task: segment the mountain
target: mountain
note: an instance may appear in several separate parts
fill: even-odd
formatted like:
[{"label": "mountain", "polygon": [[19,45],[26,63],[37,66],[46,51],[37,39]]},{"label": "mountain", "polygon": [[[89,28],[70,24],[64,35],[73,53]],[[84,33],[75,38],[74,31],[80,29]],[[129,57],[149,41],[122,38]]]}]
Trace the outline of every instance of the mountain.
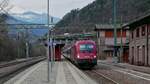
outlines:
[{"label": "mountain", "polygon": [[[33,41],[33,38],[35,40],[42,36],[46,34],[48,30],[47,31],[46,26],[44,26],[40,25],[40,27],[38,24],[38,29],[28,29],[28,33],[30,37],[29,39],[32,41]],[[8,33],[10,37],[15,38],[17,38],[18,32],[24,32],[24,34],[26,30],[24,29],[14,29],[18,26],[14,25],[8,25],[9,31]],[[8,24],[31,24],[31,23],[19,20],[18,20],[15,18],[11,16],[7,15],[7,18],[5,22]],[[24,26],[22,27],[26,27],[28,26]]]},{"label": "mountain", "polygon": [[[36,13],[31,11],[27,11],[27,12],[22,13],[18,13],[14,14],[16,13],[11,14],[11,16],[18,20],[27,22],[33,24],[47,24],[47,14],[45,13],[39,14],[41,13]],[[56,24],[60,19],[59,18],[50,16],[50,18],[53,18],[53,23]]]},{"label": "mountain", "polygon": [[8,15],[5,17],[7,17],[5,21],[7,24],[30,24],[30,23],[25,21],[19,20],[12,16]]},{"label": "mountain", "polygon": [[[29,11],[30,12],[19,13],[15,13],[8,15],[7,16],[6,23],[8,24],[47,24],[47,14],[44,13],[42,14]],[[43,25],[40,26],[38,25],[38,29],[29,29],[30,34],[33,36],[39,37],[42,36],[47,33],[48,30],[43,28],[47,27]],[[11,32],[8,34],[15,34],[18,32],[16,31],[20,31],[21,30],[16,30],[12,29],[16,27],[15,25],[9,25],[9,28]],[[56,23],[61,19],[54,17],[53,18],[53,22]],[[21,29],[22,32],[23,31],[25,30],[23,30]]]},{"label": "mountain", "polygon": [[[112,1],[114,0],[95,0],[95,1],[81,9],[75,9],[66,14],[61,21],[59,21],[56,25],[57,29],[58,28],[58,32],[60,28],[59,28],[57,27],[69,27],[68,29],[62,29],[65,31],[61,31],[62,33],[66,32],[70,32],[72,30],[70,29],[69,31],[70,26],[71,27],[77,28],[75,26],[82,26],[82,28],[78,28],[78,29],[82,30],[86,30],[86,25],[89,26],[97,24],[110,24],[112,23],[113,11],[113,6]],[[117,0],[117,23],[122,23],[120,22],[126,23],[131,21],[138,17],[144,15],[148,10],[149,12],[150,6],[150,0]],[[91,31],[93,27],[90,27],[92,28],[88,31]],[[58,33],[60,33],[59,31]]]}]

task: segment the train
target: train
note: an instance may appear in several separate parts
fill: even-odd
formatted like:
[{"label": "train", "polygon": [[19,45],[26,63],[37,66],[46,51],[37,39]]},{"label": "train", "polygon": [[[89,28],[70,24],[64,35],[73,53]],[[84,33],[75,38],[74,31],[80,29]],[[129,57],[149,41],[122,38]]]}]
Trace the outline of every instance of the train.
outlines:
[{"label": "train", "polygon": [[82,68],[91,68],[95,66],[96,64],[97,66],[97,58],[96,43],[94,41],[90,40],[81,40],[77,41],[73,43],[67,47],[65,47],[65,49],[63,51],[64,57],[68,59],[72,62],[78,66]]}]

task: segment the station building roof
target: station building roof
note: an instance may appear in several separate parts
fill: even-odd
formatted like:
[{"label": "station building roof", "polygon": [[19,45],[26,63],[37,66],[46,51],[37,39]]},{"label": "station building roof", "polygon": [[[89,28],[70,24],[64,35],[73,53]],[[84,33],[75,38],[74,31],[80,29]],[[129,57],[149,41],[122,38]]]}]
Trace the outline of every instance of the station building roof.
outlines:
[{"label": "station building roof", "polygon": [[[114,25],[112,24],[96,24],[94,30],[94,31],[107,30],[114,30]],[[121,27],[123,26],[119,24],[116,25],[117,30],[121,30],[119,29],[123,28],[123,30],[128,30],[127,26],[126,28]],[[124,24],[123,23],[123,25],[124,25]]]},{"label": "station building roof", "polygon": [[[114,29],[114,26],[111,24],[96,24],[95,27],[95,29],[102,30],[107,30]],[[121,26],[120,25],[116,25],[117,29],[121,29]]]},{"label": "station building roof", "polygon": [[134,20],[122,26],[124,27],[122,28],[129,27],[129,29],[134,29],[139,26],[149,23],[150,23],[150,11],[149,13],[137,18]]}]

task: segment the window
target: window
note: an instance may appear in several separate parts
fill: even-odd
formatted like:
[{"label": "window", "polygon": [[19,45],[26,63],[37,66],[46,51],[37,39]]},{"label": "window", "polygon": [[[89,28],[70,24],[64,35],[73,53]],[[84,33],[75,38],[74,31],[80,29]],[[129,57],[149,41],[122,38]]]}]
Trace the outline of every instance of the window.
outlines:
[{"label": "window", "polygon": [[137,62],[139,62],[139,58],[140,50],[140,46],[137,46]]},{"label": "window", "polygon": [[97,35],[97,37],[100,37],[100,32],[98,30]]},{"label": "window", "polygon": [[113,38],[113,31],[106,31],[105,33],[105,37],[111,38],[112,36]]},{"label": "window", "polygon": [[83,52],[93,52],[94,48],[94,45],[92,44],[81,44],[80,47],[80,51]]},{"label": "window", "polygon": [[148,33],[150,36],[150,28],[148,26]]},{"label": "window", "polygon": [[126,30],[122,31],[122,35],[121,36],[121,31],[118,31],[117,33],[117,37],[126,37],[126,31],[124,31]]},{"label": "window", "polygon": [[134,47],[132,47],[132,53],[131,51],[132,54],[131,63],[134,64]]},{"label": "window", "polygon": [[[110,31],[106,31],[105,33],[105,37],[111,38],[114,37],[114,31],[112,30]],[[117,37],[121,37],[121,31],[117,31]],[[122,37],[126,37],[126,31],[123,31],[122,33]]]},{"label": "window", "polygon": [[139,28],[137,28],[136,31],[136,37],[139,37]]},{"label": "window", "polygon": [[148,31],[149,36],[150,34],[150,25],[148,25],[147,29]]},{"label": "window", "polygon": [[132,55],[134,58],[134,47],[132,47]]},{"label": "window", "polygon": [[144,36],[145,36],[146,31],[144,30],[146,30],[146,26],[142,26],[142,28],[141,35]]},{"label": "window", "polygon": [[144,63],[145,61],[145,45],[143,45],[142,50],[142,56],[143,58],[142,57]]},{"label": "window", "polygon": [[131,35],[132,40],[134,37],[134,32],[132,30]]}]

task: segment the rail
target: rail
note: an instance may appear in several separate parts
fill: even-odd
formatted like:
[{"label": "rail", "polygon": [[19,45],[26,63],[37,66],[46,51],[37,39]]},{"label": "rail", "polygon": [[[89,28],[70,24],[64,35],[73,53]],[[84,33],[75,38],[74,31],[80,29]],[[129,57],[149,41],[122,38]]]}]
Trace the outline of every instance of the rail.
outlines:
[{"label": "rail", "polygon": [[90,71],[104,78],[105,79],[106,79],[114,84],[119,84],[119,83],[108,77],[94,70]]},{"label": "rail", "polygon": [[13,61],[8,63],[0,64],[0,84],[1,84],[10,78],[12,77],[10,76],[17,74],[17,73],[22,71],[26,68],[32,65],[37,63],[46,59],[45,57],[32,57],[34,58],[30,58],[17,61]]},{"label": "rail", "polygon": [[20,59],[12,61],[6,63],[2,63],[0,64],[0,68],[2,68],[6,67],[17,64],[24,62],[26,62],[34,59],[45,58],[41,56],[37,57],[33,57],[25,59]]}]

